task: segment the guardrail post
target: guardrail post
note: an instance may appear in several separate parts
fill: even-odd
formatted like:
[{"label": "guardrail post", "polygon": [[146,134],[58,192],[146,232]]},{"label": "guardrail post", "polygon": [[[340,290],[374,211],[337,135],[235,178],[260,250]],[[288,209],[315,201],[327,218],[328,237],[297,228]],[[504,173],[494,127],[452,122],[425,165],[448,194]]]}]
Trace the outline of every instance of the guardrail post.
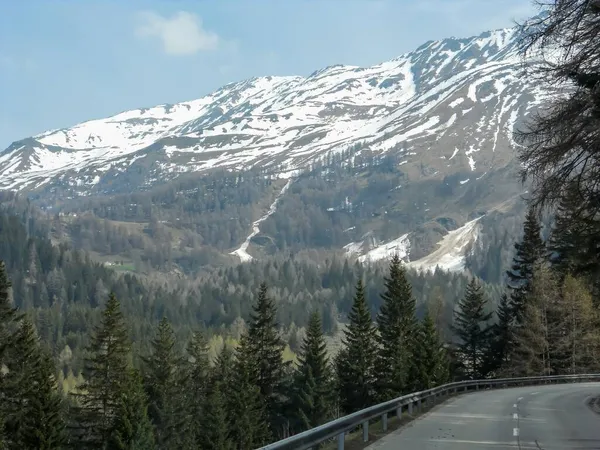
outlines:
[{"label": "guardrail post", "polygon": [[398,406],[400,407],[396,408],[396,414],[398,419],[401,419],[402,415],[402,406]]},{"label": "guardrail post", "polygon": [[479,385],[477,382],[476,386],[476,390],[479,391]]},{"label": "guardrail post", "polygon": [[340,432],[342,433],[338,434],[337,443],[337,450],[344,450],[345,438],[345,432]]},{"label": "guardrail post", "polygon": [[417,406],[418,412],[421,412],[422,402],[420,398],[419,398],[417,402]]},{"label": "guardrail post", "polygon": [[413,404],[412,402],[408,404],[408,414],[411,415],[413,414]]},{"label": "guardrail post", "polygon": [[363,442],[367,442],[368,440],[368,433],[369,423],[368,421],[364,421],[362,425],[363,433]]},{"label": "guardrail post", "polygon": [[387,412],[382,415],[382,424],[383,432],[387,432],[388,422],[388,414]]}]

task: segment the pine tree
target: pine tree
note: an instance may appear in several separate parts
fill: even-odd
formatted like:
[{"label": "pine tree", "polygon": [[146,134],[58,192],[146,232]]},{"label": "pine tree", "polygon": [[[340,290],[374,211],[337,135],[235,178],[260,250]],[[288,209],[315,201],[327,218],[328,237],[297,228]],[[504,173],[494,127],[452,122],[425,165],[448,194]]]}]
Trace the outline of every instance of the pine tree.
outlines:
[{"label": "pine tree", "polygon": [[133,369],[129,369],[127,382],[120,396],[116,413],[114,429],[107,446],[107,450],[154,450],[155,446],[153,430],[148,414],[147,397],[144,391],[142,379],[139,373]]},{"label": "pine tree", "polygon": [[418,384],[413,387],[416,391],[429,389],[447,382],[449,378],[449,362],[447,354],[432,316],[427,310],[425,316],[420,323],[415,337],[414,364],[418,378]]},{"label": "pine tree", "polygon": [[457,352],[465,371],[466,376],[471,379],[485,378],[485,356],[489,350],[491,334],[491,325],[488,323],[493,313],[486,312],[486,300],[481,287],[474,277],[467,286],[465,296],[459,303],[458,308],[455,312],[454,317],[453,329],[458,340],[457,346]]},{"label": "pine tree", "polygon": [[73,408],[76,413],[73,435],[76,440],[75,448],[102,448],[112,437],[115,430],[115,419],[123,393],[128,383],[130,348],[130,344],[126,325],[120,310],[120,305],[114,294],[110,294],[101,318],[101,322],[91,337],[91,342],[87,350],[89,355],[86,359],[84,373],[85,381],[77,392],[72,395],[79,406]]},{"label": "pine tree", "polygon": [[492,335],[491,340],[490,351],[486,358],[488,371],[496,373],[508,364],[508,357],[511,350],[513,329],[513,314],[511,304],[506,294],[502,294],[500,301],[496,310],[497,321],[493,324],[491,332]]},{"label": "pine tree", "polygon": [[554,214],[554,224],[551,231],[547,246],[552,267],[559,277],[558,281],[562,283],[567,275],[571,274],[579,278],[585,278],[593,289],[596,307],[600,301],[600,251],[600,221],[593,215],[583,209],[580,194],[573,183],[566,188]]},{"label": "pine tree", "polygon": [[540,264],[543,260],[545,255],[545,246],[540,233],[541,227],[535,212],[534,208],[529,208],[527,212],[524,224],[524,234],[521,242],[514,243],[516,252],[513,258],[511,270],[507,271],[508,287],[511,292],[510,297],[512,308],[512,314],[516,322],[516,326],[520,326],[523,321],[523,309],[528,295],[531,289],[531,283],[536,266]]},{"label": "pine tree", "polygon": [[357,286],[352,308],[348,317],[349,323],[345,331],[342,341],[343,346],[336,358],[336,368],[341,409],[346,413],[351,413],[372,405],[375,401],[375,389],[376,379],[375,366],[377,350],[376,337],[376,332],[366,300],[363,282],[359,279]]},{"label": "pine tree", "polygon": [[415,313],[415,300],[400,259],[396,254],[391,261],[389,271],[389,278],[384,279],[386,290],[382,295],[383,303],[377,317],[379,350],[377,356],[376,370],[377,374],[377,392],[381,401],[397,397],[408,391],[414,391],[419,382],[418,368],[414,365],[415,336],[418,329]]},{"label": "pine tree", "polygon": [[256,382],[256,363],[254,359],[255,351],[248,335],[244,333],[236,353],[236,359],[229,388],[230,402],[229,410],[233,416],[231,422],[231,437],[237,449],[242,450],[248,450],[260,447],[270,442],[272,438],[268,418],[267,405]]},{"label": "pine tree", "polygon": [[[10,294],[11,283],[7,275],[4,262],[0,260],[0,369],[6,362],[5,355],[10,346],[14,343],[14,336],[17,322],[22,318],[16,309],[11,305]],[[2,377],[0,377],[0,397],[2,394]],[[0,402],[0,410],[2,402]]]},{"label": "pine tree", "polygon": [[327,354],[326,345],[323,333],[321,319],[318,312],[313,312],[310,317],[306,335],[302,343],[299,358],[299,364],[295,374],[294,386],[295,394],[294,408],[297,412],[299,431],[303,431],[325,423],[332,415],[333,400],[332,395],[332,376],[330,364]]},{"label": "pine tree", "polygon": [[188,410],[189,421],[187,421],[190,428],[188,432],[192,437],[196,448],[205,448],[203,444],[205,434],[207,430],[202,425],[204,422],[204,406],[207,403],[210,390],[210,365],[208,352],[209,347],[203,333],[199,332],[194,332],[187,348],[189,358],[186,369],[186,385],[185,390],[189,405]]},{"label": "pine tree", "polygon": [[286,365],[283,360],[283,351],[286,346],[278,331],[278,325],[276,321],[276,307],[274,302],[267,294],[267,285],[263,282],[259,288],[257,299],[252,312],[247,334],[248,338],[247,345],[245,349],[248,353],[248,359],[251,382],[259,388],[261,399],[268,414],[268,419],[271,432],[274,436],[281,437],[281,431],[284,423],[283,410],[287,400],[283,392],[286,372]]},{"label": "pine tree", "polygon": [[532,280],[530,294],[523,310],[523,325],[515,329],[507,366],[502,372],[508,376],[534,376],[547,375],[551,374],[550,351],[550,338],[551,332],[549,324],[549,313],[552,305],[556,303],[556,298],[559,294],[557,285],[546,267],[541,266],[536,268]]},{"label": "pine tree", "polygon": [[33,325],[29,318],[24,318],[16,335],[14,351],[10,352],[10,359],[6,383],[11,412],[7,424],[9,432],[12,437],[12,447],[26,450],[31,449],[50,450],[59,449],[65,445],[66,439],[63,405],[62,397],[57,389],[55,368],[51,358],[41,347]]},{"label": "pine tree", "polygon": [[230,422],[228,418],[227,403],[225,397],[225,390],[227,386],[222,380],[213,374],[208,395],[205,402],[202,419],[202,435],[201,446],[197,447],[214,450],[232,450],[235,448],[234,443],[231,438],[230,426]]},{"label": "pine tree", "polygon": [[185,420],[188,411],[182,410],[185,405],[183,398],[182,358],[175,349],[175,336],[171,325],[167,319],[163,318],[159,323],[156,334],[151,343],[152,351],[151,355],[143,359],[145,366],[145,386],[148,397],[148,414],[155,430],[155,439],[158,449],[180,449],[184,439],[188,437],[184,431],[186,427]]}]

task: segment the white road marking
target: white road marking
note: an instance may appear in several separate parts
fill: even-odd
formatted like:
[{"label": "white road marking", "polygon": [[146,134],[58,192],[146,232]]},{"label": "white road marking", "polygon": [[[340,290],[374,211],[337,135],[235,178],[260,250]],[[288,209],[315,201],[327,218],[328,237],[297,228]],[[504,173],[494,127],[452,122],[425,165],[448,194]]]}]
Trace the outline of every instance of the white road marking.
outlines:
[{"label": "white road marking", "polygon": [[535,395],[539,394],[539,390],[538,392],[534,392],[529,395]]},{"label": "white road marking", "polygon": [[516,400],[519,401],[520,401],[524,398],[522,397],[520,397]]},{"label": "white road marking", "polygon": [[519,428],[513,428],[513,436],[519,436]]},{"label": "white road marking", "polygon": [[518,415],[517,413],[513,413],[513,418],[514,420],[518,420]]},{"label": "white road marking", "polygon": [[513,403],[513,407],[516,408],[519,406],[515,403],[514,405]]}]

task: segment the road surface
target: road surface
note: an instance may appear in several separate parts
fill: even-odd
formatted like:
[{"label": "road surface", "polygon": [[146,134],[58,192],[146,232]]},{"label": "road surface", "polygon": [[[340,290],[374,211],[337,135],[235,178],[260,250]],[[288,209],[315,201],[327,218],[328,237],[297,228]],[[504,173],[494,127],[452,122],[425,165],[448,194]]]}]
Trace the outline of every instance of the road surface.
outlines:
[{"label": "road surface", "polygon": [[592,397],[600,395],[600,383],[582,383],[523,387],[475,392],[452,398],[404,427],[373,443],[367,450],[486,450],[490,449],[557,450],[600,449],[600,417],[587,406],[586,401]]}]

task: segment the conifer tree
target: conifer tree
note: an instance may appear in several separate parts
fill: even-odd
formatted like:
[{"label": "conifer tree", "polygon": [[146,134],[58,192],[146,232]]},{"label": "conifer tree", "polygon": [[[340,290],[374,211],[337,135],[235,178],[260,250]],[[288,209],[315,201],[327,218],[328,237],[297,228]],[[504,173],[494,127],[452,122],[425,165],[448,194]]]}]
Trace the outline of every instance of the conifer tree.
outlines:
[{"label": "conifer tree", "polygon": [[203,441],[206,430],[202,425],[204,422],[204,406],[206,405],[211,386],[210,379],[210,365],[208,352],[209,346],[203,333],[198,331],[192,334],[192,338],[188,344],[187,351],[189,358],[186,369],[186,384],[185,389],[187,402],[189,403],[188,414],[189,420],[187,420],[190,430],[187,432],[193,437],[194,443],[197,448],[204,448]]},{"label": "conifer tree", "polygon": [[513,316],[511,304],[506,294],[502,294],[500,301],[496,310],[497,321],[493,325],[491,331],[491,340],[490,351],[487,357],[487,365],[489,372],[496,372],[508,364],[508,358],[511,350],[513,329]]},{"label": "conifer tree", "polygon": [[543,260],[545,255],[545,246],[540,233],[541,227],[534,209],[530,207],[527,212],[523,227],[524,233],[521,242],[514,243],[516,252],[513,258],[511,270],[507,271],[508,287],[511,292],[510,297],[513,316],[517,327],[523,323],[522,311],[528,295],[531,289],[531,283],[536,266],[540,264]]},{"label": "conifer tree", "polygon": [[425,316],[419,324],[415,338],[414,364],[418,378],[418,383],[413,387],[416,391],[421,390],[429,389],[445,383],[449,380],[449,360],[438,330],[437,329],[433,317],[427,310]]},{"label": "conifer tree", "polygon": [[474,379],[485,377],[485,357],[489,350],[491,335],[491,326],[489,322],[493,313],[486,311],[487,302],[481,287],[473,277],[466,289],[465,296],[459,303],[458,308],[455,312],[454,317],[453,329],[458,340],[456,348],[467,378]]},{"label": "conifer tree", "polygon": [[415,300],[400,259],[396,254],[390,262],[389,277],[385,279],[386,290],[382,295],[383,303],[377,317],[379,350],[377,356],[376,370],[377,376],[377,394],[382,401],[399,396],[408,391],[413,391],[419,383],[418,369],[415,365],[413,355],[416,343],[415,338],[418,328],[415,312]]},{"label": "conifer tree", "polygon": [[351,413],[372,405],[375,401],[375,387],[376,379],[375,366],[377,350],[376,337],[376,332],[366,300],[363,283],[360,279],[357,284],[352,308],[349,314],[349,322],[342,339],[342,348],[336,358],[336,368],[341,409],[346,413]]},{"label": "conifer tree", "polygon": [[559,293],[557,285],[546,267],[540,266],[534,271],[529,298],[523,310],[522,326],[515,328],[513,342],[504,374],[511,376],[534,376],[547,375],[551,374],[550,351],[550,338],[551,332],[549,324],[549,311]]},{"label": "conifer tree", "polygon": [[[16,308],[11,305],[10,298],[10,293],[11,283],[7,275],[4,262],[0,260],[0,368],[4,364],[6,364],[5,353],[14,341],[14,336],[16,325],[21,317]],[[0,396],[2,392],[2,377],[0,377]]]},{"label": "conifer tree", "polygon": [[237,449],[242,450],[250,450],[264,445],[271,441],[272,437],[268,419],[267,405],[256,382],[256,362],[254,358],[255,351],[248,335],[244,333],[236,353],[236,359],[231,379],[231,385],[229,389],[230,401],[230,410],[233,417],[231,423],[231,437]]},{"label": "conifer tree", "polygon": [[186,412],[184,408],[182,392],[183,392],[182,359],[175,347],[175,336],[171,325],[167,319],[163,318],[159,323],[156,334],[151,343],[152,352],[149,357],[143,358],[145,365],[145,386],[148,397],[148,414],[154,427],[156,444],[159,449],[181,449],[182,439],[187,437],[184,432],[186,425],[184,420]]},{"label": "conifer tree", "polygon": [[135,369],[130,369],[128,375],[127,382],[122,392],[119,400],[114,428],[114,433],[110,436],[110,441],[107,446],[109,450],[152,450],[156,448],[154,440],[153,428],[148,415],[147,397],[144,391],[142,379],[139,373]]},{"label": "conifer tree", "polygon": [[234,443],[231,438],[230,426],[230,422],[228,418],[227,404],[225,396],[226,384],[215,372],[211,378],[210,386],[203,411],[202,420],[202,439],[198,441],[202,444],[197,448],[202,448],[216,450],[232,450],[235,448]]},{"label": "conifer tree", "polygon": [[324,424],[332,415],[333,400],[332,395],[333,390],[331,369],[322,328],[321,318],[318,312],[313,312],[310,317],[306,335],[302,343],[299,358],[299,364],[295,374],[295,395],[294,408],[298,417],[299,432]]},{"label": "conifer tree", "polygon": [[128,382],[130,349],[130,344],[126,325],[120,310],[120,305],[114,294],[110,294],[101,318],[101,322],[91,337],[91,342],[87,350],[89,355],[85,361],[84,382],[78,392],[73,394],[74,400],[80,404],[73,409],[76,413],[73,436],[77,441],[74,447],[85,449],[103,448],[111,439],[115,431],[115,420],[123,392]]},{"label": "conifer tree", "polygon": [[32,449],[49,450],[62,448],[66,441],[66,437],[62,397],[57,389],[55,368],[51,358],[41,347],[33,325],[29,318],[24,318],[17,333],[13,351],[10,352],[9,371],[7,375],[7,390],[11,412],[7,423],[12,440],[11,446],[25,450]]},{"label": "conifer tree", "polygon": [[247,362],[251,382],[259,388],[261,399],[268,414],[269,426],[273,435],[280,437],[284,421],[282,415],[287,400],[284,394],[284,384],[286,373],[286,365],[283,360],[283,352],[285,344],[279,333],[276,318],[276,307],[274,302],[267,294],[267,285],[263,282],[259,288],[256,302],[253,306],[247,335],[248,339],[244,351],[248,352]]}]

